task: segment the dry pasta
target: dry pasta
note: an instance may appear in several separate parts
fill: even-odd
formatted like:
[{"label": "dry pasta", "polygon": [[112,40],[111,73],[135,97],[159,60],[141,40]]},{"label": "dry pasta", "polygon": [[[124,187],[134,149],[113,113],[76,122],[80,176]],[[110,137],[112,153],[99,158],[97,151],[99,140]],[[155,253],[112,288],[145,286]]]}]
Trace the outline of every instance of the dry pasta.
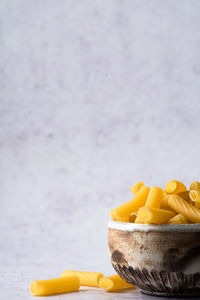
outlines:
[{"label": "dry pasta", "polygon": [[187,191],[187,189],[185,185],[181,182],[176,180],[172,180],[168,182],[165,187],[165,190],[167,194],[177,194],[182,192]]},{"label": "dry pasta", "polygon": [[71,292],[79,290],[80,285],[80,281],[78,277],[73,275],[73,276],[64,277],[60,278],[45,280],[33,281],[30,286],[30,293],[36,296],[42,296],[58,294],[62,293]]},{"label": "dry pasta", "polygon": [[131,187],[130,189],[134,195],[136,195],[138,191],[139,191],[142,186],[144,186],[144,183],[141,181],[132,186]]},{"label": "dry pasta", "polygon": [[178,214],[172,218],[168,221],[168,224],[186,224],[188,223],[186,218],[181,214]]},{"label": "dry pasta", "polygon": [[129,216],[132,212],[136,212],[140,207],[144,206],[147,199],[148,195],[150,189],[148,187],[144,186],[141,187],[141,188],[134,198],[128,202],[125,203],[116,208],[109,212],[114,221],[129,222]]},{"label": "dry pasta", "polygon": [[74,275],[78,277],[80,281],[80,285],[83,286],[87,286],[98,287],[100,279],[104,277],[104,275],[102,273],[98,272],[90,272],[78,271],[64,270],[66,271],[62,272],[61,277],[70,276]]},{"label": "dry pasta", "polygon": [[200,209],[197,208],[192,205],[179,196],[177,195],[171,195],[168,200],[170,207],[178,213],[184,215],[184,217],[188,220],[193,223],[200,223]]},{"label": "dry pasta", "polygon": [[166,210],[154,208],[143,207],[139,209],[135,223],[139,223],[154,224],[163,224],[168,222],[168,220],[175,216],[175,212]]},{"label": "dry pasta", "polygon": [[200,182],[196,181],[195,181],[191,183],[190,188],[190,192],[191,190],[195,190],[199,191],[200,189]]},{"label": "dry pasta", "polygon": [[198,190],[191,190],[189,194],[190,198],[195,205],[195,207],[200,208],[200,191]]},{"label": "dry pasta", "polygon": [[99,285],[100,287],[108,292],[116,291],[121,289],[128,288],[135,288],[134,285],[130,284],[125,281],[118,275],[112,275],[114,276],[103,277],[100,281]]},{"label": "dry pasta", "polygon": [[146,207],[153,208],[160,208],[163,198],[164,200],[165,194],[164,190],[158,187],[154,186],[155,187],[151,187],[151,188],[148,195],[145,205]]}]

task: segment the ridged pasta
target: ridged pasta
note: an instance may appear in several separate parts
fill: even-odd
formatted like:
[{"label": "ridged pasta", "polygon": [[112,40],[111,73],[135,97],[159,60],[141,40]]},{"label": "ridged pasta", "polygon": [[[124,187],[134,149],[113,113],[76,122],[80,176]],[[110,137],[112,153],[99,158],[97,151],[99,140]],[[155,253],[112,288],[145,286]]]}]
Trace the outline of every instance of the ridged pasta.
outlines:
[{"label": "ridged pasta", "polygon": [[60,278],[45,280],[33,281],[30,286],[30,293],[36,296],[42,296],[58,294],[62,293],[71,292],[79,290],[80,285],[80,281],[78,277],[76,276],[67,276],[69,277],[64,277]]},{"label": "ridged pasta", "polygon": [[191,190],[189,194],[190,198],[192,202],[193,205],[194,203],[195,207],[200,208],[200,191],[198,190]]},{"label": "ridged pasta", "polygon": [[164,190],[158,187],[154,186],[155,187],[151,187],[151,188],[148,195],[145,205],[146,207],[153,208],[160,208],[163,198],[164,200],[165,194]]},{"label": "ridged pasta", "polygon": [[187,189],[185,185],[181,182],[176,180],[172,180],[168,182],[165,187],[165,190],[167,194],[177,194],[182,192],[187,191]]},{"label": "ridged pasta", "polygon": [[99,285],[100,287],[108,292],[116,291],[121,289],[128,288],[135,288],[134,285],[130,284],[125,281],[118,275],[112,275],[114,276],[103,277],[100,281]]},{"label": "ridged pasta", "polygon": [[170,219],[175,216],[175,212],[166,210],[154,208],[143,207],[141,208],[140,208],[137,214],[137,219],[136,217],[135,223],[154,224],[163,224],[168,222],[169,220]]},{"label": "ridged pasta", "polygon": [[78,277],[80,281],[80,285],[83,286],[87,286],[98,287],[100,279],[104,277],[104,275],[102,273],[98,272],[90,272],[78,271],[64,270],[66,271],[62,272],[61,277],[71,276],[73,275],[78,276]]},{"label": "ridged pasta", "polygon": [[110,211],[110,214],[113,219],[113,220],[118,221],[125,222],[129,222],[129,216],[132,212],[136,212],[140,207],[144,206],[148,196],[149,190],[150,190],[149,187],[143,186],[141,188],[134,198],[128,202],[125,203],[114,209]]},{"label": "ridged pasta", "polygon": [[144,183],[141,181],[137,183],[132,186],[131,187],[130,189],[134,195],[136,195],[138,191],[139,191],[142,186],[144,186]]},{"label": "ridged pasta", "polygon": [[186,218],[181,214],[178,214],[172,218],[168,221],[168,224],[187,224],[188,222]]},{"label": "ridged pasta", "polygon": [[168,200],[168,203],[170,207],[178,213],[184,215],[184,217],[188,220],[193,223],[200,223],[200,209],[196,208],[179,196],[177,195],[171,195]]}]

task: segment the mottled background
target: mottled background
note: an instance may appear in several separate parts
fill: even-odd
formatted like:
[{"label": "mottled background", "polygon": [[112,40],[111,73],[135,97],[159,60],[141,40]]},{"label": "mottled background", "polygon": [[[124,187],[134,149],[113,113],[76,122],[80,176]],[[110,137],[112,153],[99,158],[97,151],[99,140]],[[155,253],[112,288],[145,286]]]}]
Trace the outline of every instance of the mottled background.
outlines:
[{"label": "mottled background", "polygon": [[200,30],[200,1],[174,0],[159,1],[153,0],[101,0],[81,1],[67,0],[21,1],[1,0],[0,5],[0,273],[4,280],[2,289],[7,297],[11,293],[10,280],[14,290],[17,278],[24,278],[17,286],[19,298],[22,299],[27,287],[23,284],[33,279],[58,276],[63,269],[99,270],[107,274],[113,272],[109,260],[107,246],[107,224],[109,210],[132,197],[129,187],[141,179],[148,185],[163,185],[170,179],[181,179],[187,184],[194,179],[200,178],[199,170],[200,144],[199,136],[200,104]]}]

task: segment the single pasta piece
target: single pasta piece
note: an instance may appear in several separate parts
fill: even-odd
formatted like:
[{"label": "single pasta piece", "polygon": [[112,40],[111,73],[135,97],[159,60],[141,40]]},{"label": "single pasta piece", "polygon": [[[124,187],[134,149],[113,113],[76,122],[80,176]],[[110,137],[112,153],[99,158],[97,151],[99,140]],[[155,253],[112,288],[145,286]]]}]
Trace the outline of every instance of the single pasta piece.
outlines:
[{"label": "single pasta piece", "polygon": [[191,190],[195,190],[199,191],[200,189],[200,182],[196,181],[195,181],[191,183],[190,188],[190,192]]},{"label": "single pasta piece", "polygon": [[185,218],[189,221],[193,223],[200,223],[200,209],[197,208],[192,205],[179,196],[177,195],[171,195],[168,200],[168,203],[172,209],[176,211],[178,213],[184,215]]},{"label": "single pasta piece", "polygon": [[136,212],[132,213],[129,215],[129,221],[130,223],[134,223],[137,216]]},{"label": "single pasta piece", "polygon": [[175,216],[175,212],[167,210],[160,209],[154,208],[143,207],[139,209],[135,223],[154,224],[163,224],[168,222],[169,220],[170,219]]},{"label": "single pasta piece", "polygon": [[98,287],[100,279],[104,277],[104,275],[102,273],[98,272],[90,272],[78,271],[64,270],[66,271],[62,272],[61,277],[71,276],[73,275],[78,276],[78,277],[80,281],[80,285],[83,286],[87,286]]},{"label": "single pasta piece", "polygon": [[153,208],[160,208],[163,198],[164,200],[165,194],[164,190],[158,187],[154,186],[155,187],[151,187],[151,188],[148,195],[145,205],[146,207]]},{"label": "single pasta piece", "polygon": [[137,183],[132,186],[131,187],[130,189],[133,194],[136,195],[138,191],[139,191],[142,186],[144,186],[144,183],[141,181]]},{"label": "single pasta piece", "polygon": [[125,203],[110,211],[110,214],[113,219],[113,220],[118,221],[125,222],[129,222],[129,216],[132,212],[136,212],[140,207],[144,206],[147,199],[148,194],[150,189],[148,188],[150,187],[142,186],[141,188],[134,198],[128,202]]},{"label": "single pasta piece", "polygon": [[135,288],[135,286],[131,284],[130,284],[125,281],[118,275],[114,275],[112,276],[104,277],[100,280],[99,284],[100,288],[101,288],[107,291],[108,292],[116,291],[125,288]]},{"label": "single pasta piece", "polygon": [[186,218],[181,214],[178,214],[172,218],[168,221],[168,224],[186,224],[188,223]]},{"label": "single pasta piece", "polygon": [[195,205],[195,207],[200,208],[200,191],[198,190],[191,190],[189,193],[189,195],[191,200]]},{"label": "single pasta piece", "polygon": [[181,197],[185,200],[189,202],[190,202],[189,191],[188,190],[183,192],[176,194]]},{"label": "single pasta piece", "polygon": [[38,296],[42,296],[58,294],[62,293],[71,292],[79,290],[80,285],[80,281],[78,277],[76,276],[69,276],[67,277],[60,278],[45,280],[33,281],[30,286],[30,291],[32,295]]},{"label": "single pasta piece", "polygon": [[172,180],[168,182],[165,187],[165,190],[167,194],[177,194],[182,192],[187,191],[187,189],[185,185],[181,182],[176,180]]}]

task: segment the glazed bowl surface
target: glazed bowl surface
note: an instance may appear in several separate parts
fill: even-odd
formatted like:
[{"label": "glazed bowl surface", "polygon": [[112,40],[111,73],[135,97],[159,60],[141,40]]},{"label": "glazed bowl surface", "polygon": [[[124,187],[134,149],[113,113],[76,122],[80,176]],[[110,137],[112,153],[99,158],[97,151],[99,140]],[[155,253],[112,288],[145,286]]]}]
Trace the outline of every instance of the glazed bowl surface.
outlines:
[{"label": "glazed bowl surface", "polygon": [[166,225],[153,225],[129,223],[110,221],[108,225],[108,238],[111,263],[118,274],[126,281],[140,288],[143,293],[152,295],[174,297],[196,297],[200,296],[200,224]]}]

